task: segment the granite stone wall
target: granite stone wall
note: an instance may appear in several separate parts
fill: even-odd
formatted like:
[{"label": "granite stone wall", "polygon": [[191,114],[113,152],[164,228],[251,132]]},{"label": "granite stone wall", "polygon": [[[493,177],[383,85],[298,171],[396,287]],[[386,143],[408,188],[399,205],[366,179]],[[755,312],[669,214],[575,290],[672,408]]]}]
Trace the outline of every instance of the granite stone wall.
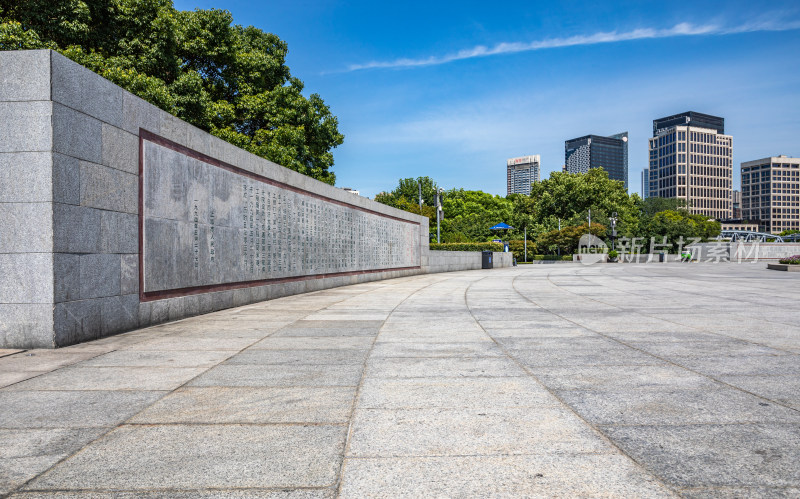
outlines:
[{"label": "granite stone wall", "polygon": [[53,51],[0,52],[0,291],[0,347],[22,348],[63,346],[145,326],[272,298],[360,282],[429,272],[428,219],[382,205],[303,176],[233,146],[166,113]]},{"label": "granite stone wall", "polygon": [[[482,253],[477,251],[429,251],[427,273],[433,273],[466,270],[476,270],[482,268]],[[499,252],[493,252],[493,268],[505,268],[513,266],[513,253]]]},{"label": "granite stone wall", "polygon": [[800,254],[800,244],[796,243],[729,242],[710,242],[694,244],[690,246],[696,259],[703,261],[765,262],[771,262],[775,263],[780,259],[795,255]]}]

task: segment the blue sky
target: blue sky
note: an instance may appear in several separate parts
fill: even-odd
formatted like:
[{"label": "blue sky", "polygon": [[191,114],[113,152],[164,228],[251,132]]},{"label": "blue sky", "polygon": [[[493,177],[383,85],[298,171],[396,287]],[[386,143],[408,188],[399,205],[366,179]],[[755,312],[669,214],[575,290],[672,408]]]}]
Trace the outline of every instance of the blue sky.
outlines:
[{"label": "blue sky", "polygon": [[734,141],[734,186],[739,186],[739,162],[780,154],[800,157],[800,5],[797,1],[745,2],[531,2],[359,2],[294,1],[257,3],[241,0],[176,0],[177,9],[222,8],[231,11],[237,24],[252,25],[280,36],[289,46],[288,64],[293,74],[305,82],[307,93],[319,93],[337,117],[346,142],[334,151],[337,186],[357,188],[367,197],[395,187],[399,178],[429,175],[444,188],[461,187],[505,195],[505,161],[508,157],[541,154],[544,178],[564,163],[564,140],[592,133],[606,135],[629,131],[630,192],[640,191],[639,174],[647,162],[647,142],[654,118],[691,110],[722,116]]}]

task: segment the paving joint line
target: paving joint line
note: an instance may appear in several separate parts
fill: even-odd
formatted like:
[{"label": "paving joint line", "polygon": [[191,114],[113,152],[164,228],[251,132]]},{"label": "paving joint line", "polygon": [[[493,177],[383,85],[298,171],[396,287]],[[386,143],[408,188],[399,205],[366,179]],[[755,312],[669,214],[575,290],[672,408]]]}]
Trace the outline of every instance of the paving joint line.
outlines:
[{"label": "paving joint line", "polygon": [[[727,387],[775,404],[796,412],[800,412],[800,409],[749,391],[726,382],[709,375],[680,364],[668,358],[657,355],[627,343],[604,333],[599,332],[587,326],[580,326],[584,328],[604,338],[647,355],[663,361],[673,366],[693,373],[711,380]],[[529,301],[539,307],[545,309],[543,307],[522,293],[518,291],[514,284],[516,277],[512,281],[512,288]],[[548,275],[548,281],[562,291],[581,297],[583,296],[564,289],[549,280],[549,273]],[[577,322],[554,312],[549,312],[555,315],[575,324],[581,325]],[[789,356],[798,354],[790,351]],[[591,298],[587,298],[594,301],[598,301]],[[776,355],[772,357],[784,357]],[[615,305],[606,304],[613,307]]]},{"label": "paving joint line", "polygon": [[374,338],[363,363],[362,374],[356,389],[348,418],[348,426],[345,443],[335,485],[335,493],[334,497],[338,498],[341,494],[345,469],[345,462],[348,456],[352,438],[354,416],[361,395],[361,391],[366,376],[369,360],[382,330],[393,313],[403,304],[413,296],[435,284],[449,281],[456,276],[451,276],[442,280],[433,280],[434,275],[426,274],[422,274],[433,281],[411,292],[405,298],[395,305],[387,315]]},{"label": "paving joint line", "polygon": [[[650,314],[640,312],[637,310],[630,310],[608,302],[572,291],[552,280],[549,274],[546,277],[551,284],[561,290],[588,300],[645,317],[648,317],[680,326],[684,328],[689,328],[730,339],[741,341],[777,350],[785,351],[779,348],[749,340],[743,339],[717,332],[704,328],[684,324]],[[628,292],[617,287],[609,286],[611,288],[629,295],[637,295],[637,293]],[[702,293],[689,291],[689,293],[701,296],[707,298],[716,298],[713,296]],[[584,277],[579,271],[573,274],[587,282],[592,282]],[[709,312],[717,312],[712,309],[704,307],[698,307]],[[780,323],[772,321],[766,321],[772,323],[786,326],[791,324]],[[617,276],[617,278],[631,282],[631,279]],[[676,290],[672,288],[666,288],[672,291],[686,292],[682,290]],[[743,303],[754,305],[752,302],[743,301]],[[601,274],[591,274],[595,276]],[[667,278],[672,276],[663,276]]]},{"label": "paving joint line", "polygon": [[[662,485],[667,491],[676,492],[676,489],[668,484],[621,448],[607,435],[577,412],[571,405],[567,403],[523,364],[517,359],[509,354],[507,350],[488,333],[484,328],[484,333],[491,338],[510,360],[519,366],[532,379],[558,401],[577,418],[592,429],[613,448],[617,449],[620,454],[626,457],[645,474],[649,476],[656,482]],[[472,283],[464,290],[464,302],[472,314],[469,304],[468,297],[469,290],[473,284],[489,277],[488,276]],[[511,279],[513,290],[525,299],[543,310],[547,310],[518,292],[512,283],[520,276],[518,275]],[[482,324],[473,316],[475,322],[483,329]]]},{"label": "paving joint line", "polygon": [[[362,295],[374,290],[372,288],[359,293],[343,297],[342,299],[324,307],[309,312],[263,337],[256,339],[251,343],[239,350],[232,350],[233,354],[220,361],[220,363],[206,369],[202,372],[175,388],[170,390],[80,390],[83,391],[164,391],[164,395],[160,397],[117,425],[110,427],[100,427],[107,428],[107,430],[85,444],[74,452],[64,456],[36,475],[21,483],[16,487],[7,493],[10,494],[21,491],[25,487],[31,482],[42,476],[69,459],[83,452],[86,448],[103,439],[116,429],[126,424],[140,414],[149,409],[169,395],[180,389],[185,388],[187,384],[196,379],[228,359],[240,353],[255,344],[273,335],[279,331],[320,310],[323,310],[334,304]],[[195,319],[202,316],[192,317],[157,325],[152,327],[164,327],[168,324],[173,324],[191,319]],[[238,307],[233,307],[223,312],[230,313],[234,310],[239,308],[252,306],[254,304],[249,304]],[[98,353],[97,356],[116,351],[116,349],[106,352]],[[175,331],[166,334],[165,336],[186,331]],[[399,279],[415,278],[420,276],[410,276]],[[95,356],[83,360],[89,360],[95,358]],[[269,302],[269,299],[259,303]],[[224,311],[218,311],[211,314],[215,314]],[[148,338],[142,338],[143,341]]]}]

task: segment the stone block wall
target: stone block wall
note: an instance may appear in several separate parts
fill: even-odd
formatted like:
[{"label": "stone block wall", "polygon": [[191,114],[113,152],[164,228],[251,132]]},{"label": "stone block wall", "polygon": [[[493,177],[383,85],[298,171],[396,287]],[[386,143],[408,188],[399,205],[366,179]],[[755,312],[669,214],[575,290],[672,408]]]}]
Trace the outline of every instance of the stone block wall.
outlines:
[{"label": "stone block wall", "polygon": [[800,244],[796,243],[729,242],[710,242],[694,244],[688,247],[692,252],[694,259],[701,261],[721,261],[744,262],[771,262],[776,263],[780,259],[795,255],[800,254]]},{"label": "stone block wall", "polygon": [[[428,244],[428,220],[337,189],[241,150],[168,114],[57,53],[43,50],[0,53],[0,194],[0,347],[26,348],[63,346],[141,327],[272,298],[360,282],[419,274],[431,268]],[[257,193],[229,203],[237,216],[255,212],[255,222],[235,228],[228,242],[233,253],[251,247],[263,269],[251,264],[254,253],[245,251],[250,274],[238,268],[203,274],[203,266],[209,259],[206,229],[215,223],[213,214],[235,189],[229,186],[219,195],[197,195],[204,181],[195,179],[193,191],[169,180],[146,186],[143,173],[160,161],[159,146],[178,154],[162,163],[168,173],[188,171],[217,177],[219,184],[246,177]],[[149,232],[151,245],[143,252],[149,219],[157,216],[141,207],[167,197],[174,203],[194,203],[194,215],[177,216],[162,208],[160,216],[178,229],[164,236],[164,252],[157,246],[158,234]],[[183,274],[196,272],[188,284],[162,283],[143,285],[148,264],[151,270],[177,266]],[[280,221],[285,232],[274,241],[287,243],[275,250],[265,242],[269,226]],[[309,220],[333,212],[339,221],[335,232],[319,235],[330,227],[329,221],[311,227]],[[375,228],[370,234],[388,234],[386,244],[367,243],[356,232]],[[446,262],[435,256],[433,268],[475,268],[467,261]],[[315,254],[349,255],[347,260],[328,261],[324,268],[314,262]],[[269,258],[284,262],[275,276],[265,263]],[[254,242],[251,231],[265,239]],[[344,224],[352,219],[361,229]],[[319,247],[322,239],[332,247]],[[265,205],[269,195],[275,204]]]},{"label": "stone block wall", "polygon": [[[428,266],[424,268],[427,273],[434,273],[467,270],[477,270],[482,268],[482,253],[475,251],[429,251]],[[493,268],[505,268],[513,266],[513,253],[507,252],[493,252]]]}]

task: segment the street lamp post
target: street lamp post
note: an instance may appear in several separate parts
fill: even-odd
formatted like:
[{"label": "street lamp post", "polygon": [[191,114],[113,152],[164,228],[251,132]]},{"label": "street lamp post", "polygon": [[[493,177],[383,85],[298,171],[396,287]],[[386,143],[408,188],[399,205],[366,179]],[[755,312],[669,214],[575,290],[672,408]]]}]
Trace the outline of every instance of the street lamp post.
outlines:
[{"label": "street lamp post", "polygon": [[441,243],[440,242],[440,221],[442,217],[443,212],[442,201],[441,197],[443,192],[443,188],[439,188],[436,194],[436,202],[437,224],[437,244]]},{"label": "street lamp post", "polygon": [[617,212],[613,212],[611,217],[609,217],[610,222],[612,230],[611,236],[610,237],[612,241],[612,250],[615,250],[615,240],[617,236],[616,225],[617,219]]},{"label": "street lamp post", "polygon": [[[558,227],[559,233],[561,230],[561,221],[559,217],[558,219]],[[559,258],[561,256],[560,251],[560,246],[557,246],[557,250]]]}]

